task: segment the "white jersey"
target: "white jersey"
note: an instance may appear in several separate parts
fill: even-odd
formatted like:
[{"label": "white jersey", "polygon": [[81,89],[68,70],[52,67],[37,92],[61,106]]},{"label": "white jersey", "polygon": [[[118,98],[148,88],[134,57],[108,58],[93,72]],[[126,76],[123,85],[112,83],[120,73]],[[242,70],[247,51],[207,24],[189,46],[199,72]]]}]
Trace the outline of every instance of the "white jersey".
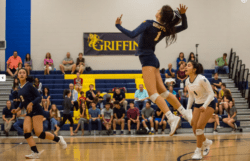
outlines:
[{"label": "white jersey", "polygon": [[198,74],[194,81],[192,82],[190,82],[190,78],[188,77],[185,83],[186,86],[188,90],[189,96],[189,98],[187,108],[190,109],[194,101],[195,101],[195,104],[203,104],[203,107],[207,108],[207,107],[214,99],[214,93],[213,91],[210,83],[206,77],[202,75]]}]

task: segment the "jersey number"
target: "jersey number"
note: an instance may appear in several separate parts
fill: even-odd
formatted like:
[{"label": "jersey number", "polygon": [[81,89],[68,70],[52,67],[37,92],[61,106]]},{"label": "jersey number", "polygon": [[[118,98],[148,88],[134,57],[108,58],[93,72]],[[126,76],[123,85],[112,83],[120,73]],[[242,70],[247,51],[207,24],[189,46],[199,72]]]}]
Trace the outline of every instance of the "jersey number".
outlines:
[{"label": "jersey number", "polygon": [[199,95],[194,91],[194,93],[197,97]]},{"label": "jersey number", "polygon": [[154,41],[158,41],[160,37],[161,33],[161,31],[159,31],[155,39],[154,40]]}]

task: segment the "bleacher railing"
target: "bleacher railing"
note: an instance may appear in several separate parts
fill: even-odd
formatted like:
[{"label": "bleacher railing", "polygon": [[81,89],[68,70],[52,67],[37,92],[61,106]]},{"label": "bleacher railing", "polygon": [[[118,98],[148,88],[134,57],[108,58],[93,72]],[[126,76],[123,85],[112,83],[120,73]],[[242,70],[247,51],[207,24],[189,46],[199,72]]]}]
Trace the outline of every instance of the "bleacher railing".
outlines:
[{"label": "bleacher railing", "polygon": [[238,87],[238,83],[237,85],[239,76],[239,72],[241,65],[242,61],[239,60],[239,56],[236,56],[236,61],[237,61],[235,65],[235,68],[234,72],[235,70],[234,75],[234,82],[236,85],[236,87]]},{"label": "bleacher railing", "polygon": [[[247,100],[248,104],[249,109],[250,107],[250,89],[248,87],[248,98]],[[250,74],[249,72],[247,75],[247,76],[249,79]],[[247,86],[248,84],[248,79],[247,80]]]},{"label": "bleacher railing", "polygon": [[229,66],[229,78],[231,78],[232,80],[234,70],[236,55],[235,51],[234,53],[233,51],[231,54],[230,52]]},{"label": "bleacher railing", "polygon": [[239,58],[239,57],[235,55],[234,63],[233,64],[232,77],[231,79],[235,80],[236,71],[237,65]]}]

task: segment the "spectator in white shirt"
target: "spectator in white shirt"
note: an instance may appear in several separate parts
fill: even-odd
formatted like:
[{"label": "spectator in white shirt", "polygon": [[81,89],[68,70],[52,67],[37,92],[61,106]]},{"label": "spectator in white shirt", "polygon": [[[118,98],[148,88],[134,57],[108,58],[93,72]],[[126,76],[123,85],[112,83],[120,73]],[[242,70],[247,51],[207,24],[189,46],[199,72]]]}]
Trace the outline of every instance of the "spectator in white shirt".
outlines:
[{"label": "spectator in white shirt", "polygon": [[[140,83],[139,88],[140,89],[136,90],[135,95],[135,107],[137,107],[137,108],[141,109],[145,107],[146,107],[146,103],[148,100],[149,96],[147,90],[146,91],[143,87],[143,84],[141,84]],[[142,108],[140,108],[138,107],[142,106]]]}]

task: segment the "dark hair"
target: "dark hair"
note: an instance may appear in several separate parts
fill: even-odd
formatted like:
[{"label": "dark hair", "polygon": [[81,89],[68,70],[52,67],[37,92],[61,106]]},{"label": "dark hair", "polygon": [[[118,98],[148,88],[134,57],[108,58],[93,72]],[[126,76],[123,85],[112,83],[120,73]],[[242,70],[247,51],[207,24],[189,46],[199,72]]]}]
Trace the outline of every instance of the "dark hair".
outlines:
[{"label": "dark hair", "polygon": [[15,52],[18,53],[17,51],[13,51],[13,55]]},{"label": "dark hair", "polygon": [[115,105],[118,104],[120,105],[119,101],[115,101],[114,103]]},{"label": "dark hair", "polygon": [[106,102],[110,102],[111,98],[112,97],[107,97],[106,100]]},{"label": "dark hair", "polygon": [[179,57],[180,59],[180,55],[183,54],[183,59],[185,56],[183,52],[181,52],[179,53]]},{"label": "dark hair", "polygon": [[134,104],[134,101],[130,101],[129,105],[130,104]]},{"label": "dark hair", "polygon": [[50,91],[48,87],[44,87],[43,89],[43,93],[45,96],[45,89],[49,90],[48,91],[47,95],[48,94],[49,96]]},{"label": "dark hair", "polygon": [[49,59],[51,59],[51,55],[48,51],[45,56],[45,59],[47,59],[47,53],[49,53]]},{"label": "dark hair", "polygon": [[95,97],[93,100],[93,101],[96,105],[98,102],[98,97]]},{"label": "dark hair", "polygon": [[86,106],[85,105],[85,109],[83,112],[82,105],[82,104],[86,105],[84,104],[86,103],[82,103],[80,107],[80,114],[82,114],[84,112],[84,116],[86,116]]},{"label": "dark hair", "polygon": [[110,105],[110,106],[112,105],[108,102],[104,105]]},{"label": "dark hair", "polygon": [[[18,78],[14,78],[13,83],[13,88],[14,90],[16,86],[19,86],[19,79]],[[15,80],[18,80],[17,84],[16,82],[15,84]]]},{"label": "dark hair", "polygon": [[85,93],[83,92],[82,90],[80,93],[81,95]]},{"label": "dark hair", "polygon": [[195,74],[202,74],[204,72],[202,64],[198,63],[194,61],[189,61],[193,66],[194,70],[195,68],[196,70]]},{"label": "dark hair", "polygon": [[25,68],[22,68],[18,69],[18,74],[20,70],[24,70],[26,73],[26,81],[30,82],[31,83],[35,82],[34,81],[34,78],[30,76],[28,76],[28,73],[26,69]]},{"label": "dark hair", "polygon": [[193,52],[191,52],[189,56],[188,62],[189,61],[191,61],[191,55],[193,55],[195,59],[195,56]]},{"label": "dark hair", "polygon": [[226,84],[224,83],[222,83],[221,86],[224,86],[226,89]]},{"label": "dark hair", "polygon": [[83,53],[79,53],[78,56],[81,55],[83,55]]},{"label": "dark hair", "polygon": [[[26,62],[27,61],[30,61],[31,59],[31,57],[29,53],[27,53],[25,57]],[[27,55],[29,55],[29,59],[27,59]]]},{"label": "dark hair", "polygon": [[226,97],[231,96],[231,94],[229,90],[225,90],[224,93],[225,98]]},{"label": "dark hair", "polygon": [[66,95],[67,96],[70,92],[70,90],[69,89],[65,89],[63,93],[63,97],[64,99]]},{"label": "dark hair", "polygon": [[145,102],[151,105],[151,101],[150,101]]},{"label": "dark hair", "polygon": [[95,91],[98,93],[99,91],[101,94],[101,91],[99,90]]},{"label": "dark hair", "polygon": [[94,86],[93,84],[90,84],[89,87],[91,86],[95,87]]},{"label": "dark hair", "polygon": [[[161,15],[161,19],[160,21],[165,24],[164,25],[166,30],[166,46],[168,46],[176,41],[177,37],[175,29],[175,26],[180,22],[180,18],[178,16],[174,16],[174,12],[172,8],[168,5],[164,5],[161,10],[160,15]],[[170,44],[169,42],[170,40]]]},{"label": "dark hair", "polygon": [[218,72],[214,73],[215,76],[217,74],[218,76]]},{"label": "dark hair", "polygon": [[224,55],[227,56],[227,53],[225,53],[224,52],[223,57]]}]

